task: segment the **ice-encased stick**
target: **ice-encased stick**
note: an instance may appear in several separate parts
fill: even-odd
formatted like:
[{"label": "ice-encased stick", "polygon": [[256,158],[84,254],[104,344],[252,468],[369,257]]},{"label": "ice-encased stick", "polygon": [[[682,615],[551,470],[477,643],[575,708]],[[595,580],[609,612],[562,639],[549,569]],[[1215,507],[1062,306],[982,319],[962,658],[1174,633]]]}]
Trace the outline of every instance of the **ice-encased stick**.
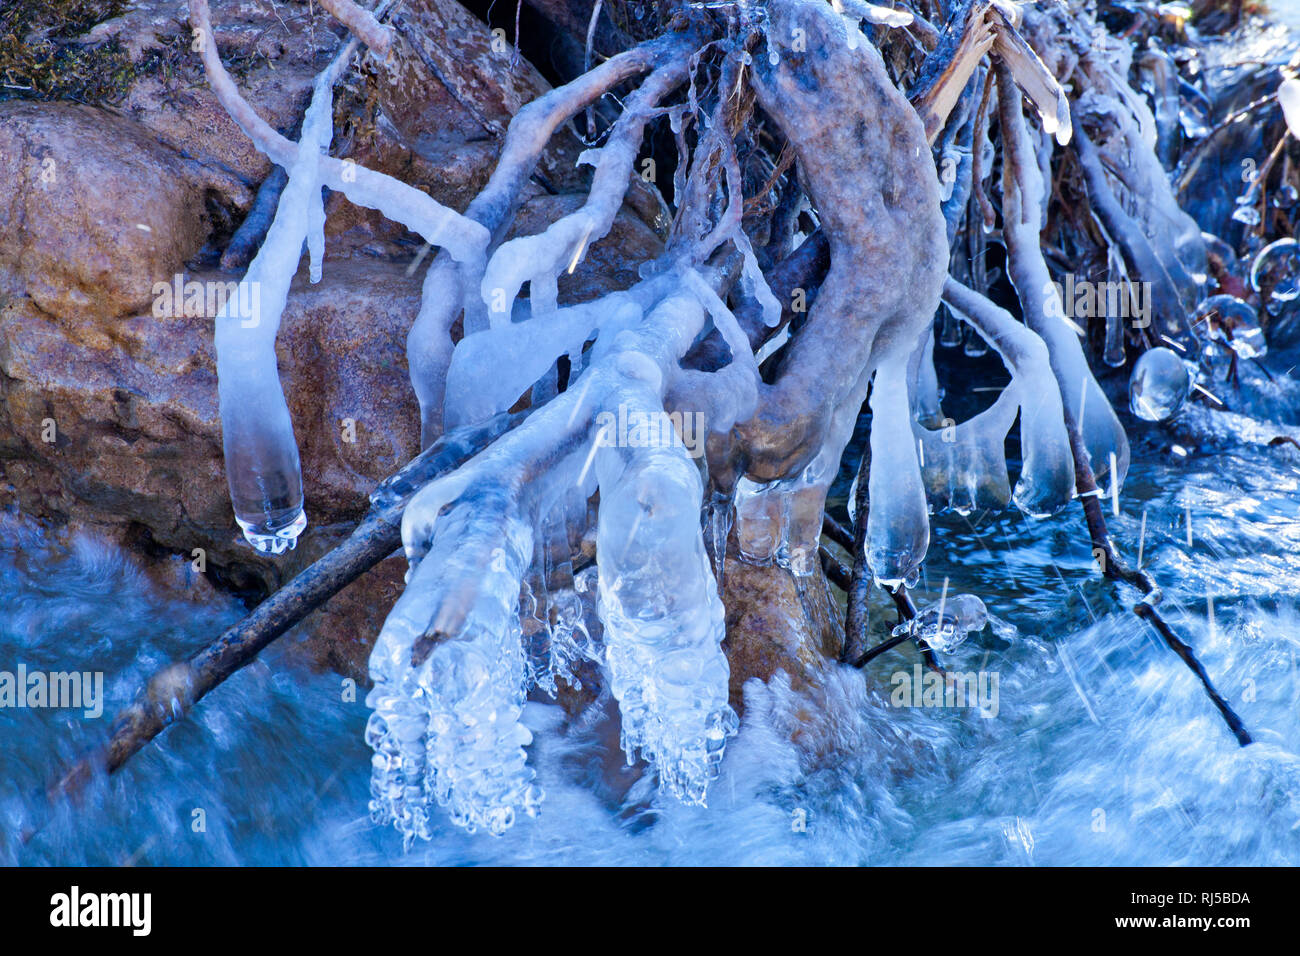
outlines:
[{"label": "ice-encased stick", "polygon": [[274,344],[292,279],[300,260],[303,242],[317,225],[311,209],[321,201],[317,158],[332,136],[332,78],[327,70],[317,77],[312,99],[304,119],[302,138],[271,227],[240,286],[238,296],[228,300],[216,318],[215,327],[219,401],[226,472],[235,518],[247,541],[260,552],[276,555],[294,547],[306,524],[299,456],[288,408],[279,380]]},{"label": "ice-encased stick", "polygon": [[1129,464],[1129,445],[1126,435],[1106,397],[1092,375],[1078,338],[1077,327],[1066,318],[1059,291],[1051,278],[1040,248],[1042,178],[1030,143],[1018,93],[1008,71],[997,66],[999,106],[1004,148],[1003,181],[1004,238],[1008,249],[1008,273],[1020,301],[1025,323],[1046,342],[1066,415],[1078,423],[1098,479],[1109,473],[1113,453],[1118,475],[1111,477],[1121,485]]}]

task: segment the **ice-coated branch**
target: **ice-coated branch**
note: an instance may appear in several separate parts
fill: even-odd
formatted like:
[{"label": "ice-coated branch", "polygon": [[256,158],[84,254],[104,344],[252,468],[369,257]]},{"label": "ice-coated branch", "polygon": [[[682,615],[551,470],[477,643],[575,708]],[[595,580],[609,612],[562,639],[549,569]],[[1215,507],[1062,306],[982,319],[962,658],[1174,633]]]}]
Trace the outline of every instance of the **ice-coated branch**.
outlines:
[{"label": "ice-coated branch", "polygon": [[1072,138],[1068,98],[1059,83],[1019,31],[1020,9],[1001,0],[966,0],[956,5],[937,46],[922,65],[910,98],[925,125],[927,141],[934,141],[985,54],[989,52],[1010,69],[1017,83],[1037,108],[1047,132],[1055,135],[1063,146]]},{"label": "ice-coated branch", "polygon": [[[572,270],[590,246],[608,234],[625,196],[636,155],[641,146],[646,125],[659,101],[687,78],[687,62],[684,58],[671,60],[650,74],[638,89],[624,101],[624,111],[614,125],[595,162],[596,169],[587,200],[581,208],[549,225],[541,234],[512,238],[498,247],[488,261],[479,288],[493,327],[509,322],[514,301],[523,283],[528,282],[532,315],[544,315],[555,310],[558,274]],[[467,314],[467,332],[478,331],[469,327]]]},{"label": "ice-coated branch", "polygon": [[111,738],[100,750],[76,763],[51,788],[51,793],[71,793],[81,788],[96,771],[117,772],[128,759],[192,709],[206,695],[253,660],[258,654],[300,621],[401,546],[400,523],[405,506],[417,488],[460,465],[518,421],[502,415],[481,425],[450,432],[380,485],[372,497],[371,508],[349,537],[300,573],[187,661],[172,664],[155,673],[138,693],[134,702],[115,717]]},{"label": "ice-coated branch", "polygon": [[[774,384],[763,387],[757,414],[739,427],[749,476],[760,483],[797,476],[826,446],[835,411],[850,408],[856,413],[866,395],[872,354],[904,362],[937,305],[948,256],[936,174],[919,118],[890,80],[877,50],[865,41],[850,50],[844,41],[844,23],[825,5],[782,0],[770,7],[776,28],[769,35],[778,63],[760,55],[752,73],[758,100],[796,149],[802,177],[819,212],[830,247],[830,268],[804,324],[786,347]],[[807,35],[808,53],[795,53],[783,38]]]},{"label": "ice-coated branch", "polygon": [[1044,186],[1014,83],[1007,68],[996,64],[1003,149],[1003,233],[1008,253],[1008,273],[1016,290],[1026,324],[1045,341],[1067,419],[1078,420],[1094,472],[1122,485],[1129,461],[1129,442],[1105,395],[1091,373],[1078,338],[1078,328],[1067,319],[1057,286],[1052,281],[1040,248],[1041,213]]},{"label": "ice-coated branch", "polygon": [[1165,335],[1181,334],[1187,324],[1177,291],[1168,273],[1141,227],[1123,208],[1106,179],[1099,152],[1080,124],[1076,124],[1074,151],[1084,175],[1090,204],[1108,233],[1120,247],[1129,266],[1142,280],[1150,284],[1157,329]]},{"label": "ice-coated branch", "polygon": [[[701,801],[735,719],[727,705],[727,666],[721,651],[722,617],[700,533],[701,482],[674,431],[662,432],[664,390],[679,361],[704,326],[705,309],[684,278],[683,260],[665,273],[676,280],[643,283],[622,296],[626,314],[610,334],[598,334],[587,366],[567,389],[531,414],[529,421],[414,497],[403,518],[403,539],[412,568],[407,588],[385,624],[370,661],[376,687],[368,699],[375,711],[367,738],[376,751],[372,812],[408,837],[427,835],[427,809],[433,799],[449,807],[458,823],[500,831],[513,820],[516,808],[532,813],[538,801],[521,749],[529,736],[517,719],[530,678],[521,656],[517,601],[537,532],[554,512],[601,491],[598,560],[608,666],[615,695],[623,704],[625,746],[652,761],[664,789],[688,801]],[[639,438],[610,434],[632,419]]]},{"label": "ice-coated branch", "polygon": [[311,281],[320,280],[324,218],[317,158],[332,140],[332,68],[318,75],[302,127],[302,137],[268,233],[240,285],[239,294],[227,300],[215,319],[218,389],[226,473],[236,520],[248,542],[259,551],[275,555],[293,547],[307,522],[303,507],[303,488],[297,447],[287,405],[279,381],[275,345],[280,320],[305,239],[311,258]]},{"label": "ice-coated branch", "polygon": [[934,141],[983,57],[993,49],[996,39],[990,14],[991,4],[963,0],[956,4],[935,48],[921,65],[918,77],[910,92],[910,100],[924,124],[927,142]]},{"label": "ice-coated branch", "polygon": [[[482,255],[489,238],[488,231],[476,222],[441,205],[419,189],[350,161],[322,155],[318,160],[320,181],[330,189],[341,192],[357,205],[376,210],[422,236],[431,244],[443,247],[456,260],[473,259]],[[210,86],[228,113],[261,152],[284,169],[290,169],[297,158],[298,146],[271,128],[242,96],[220,60],[211,24],[207,0],[189,0],[191,25],[200,39],[199,48]],[[334,79],[346,64],[347,56],[336,59],[329,69]]]},{"label": "ice-coated branch", "polygon": [[[693,20],[682,32],[668,34],[613,57],[569,83],[552,90],[520,109],[510,122],[500,158],[489,181],[468,207],[465,214],[499,240],[511,223],[524,188],[545,147],[559,127],[621,82],[672,61],[687,59],[703,39],[702,26]],[[481,302],[478,295],[482,275],[476,267],[463,276],[461,269],[449,256],[439,253],[425,276],[420,310],[407,338],[407,356],[411,380],[421,407],[422,442],[427,445],[441,432],[444,424],[445,383],[452,352],[451,328],[466,306]]]},{"label": "ice-coated branch", "polygon": [[373,14],[350,0],[319,0],[322,6],[368,46],[383,56],[387,55],[392,39],[392,29],[379,22]]}]

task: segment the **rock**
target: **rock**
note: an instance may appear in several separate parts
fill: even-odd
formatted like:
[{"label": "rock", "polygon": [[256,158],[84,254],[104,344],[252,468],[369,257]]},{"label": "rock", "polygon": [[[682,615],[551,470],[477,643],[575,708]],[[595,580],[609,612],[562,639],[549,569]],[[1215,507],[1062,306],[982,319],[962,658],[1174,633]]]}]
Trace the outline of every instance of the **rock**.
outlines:
[{"label": "rock", "polygon": [[0,284],[0,288],[29,296],[42,311],[70,320],[110,318],[149,306],[153,283],[170,277],[186,259],[199,250],[208,232],[203,184],[194,167],[144,133],[138,125],[101,110],[77,105],[0,102]]},{"label": "rock", "polygon": [[[512,64],[513,49],[495,40],[486,25],[453,0],[409,0],[394,18],[396,40],[385,63],[366,60],[362,67],[363,81],[353,94],[340,97],[341,130],[336,139],[337,153],[422,189],[442,204],[462,212],[487,182],[496,165],[510,119],[522,106],[550,90],[549,84],[526,59]],[[377,240],[391,242],[403,237],[406,230],[374,211],[355,207],[340,195],[331,195],[327,208],[329,234],[337,238],[333,254],[346,255],[353,247]],[[581,146],[573,135],[562,128],[544,150],[537,173],[553,187],[577,188],[582,178],[575,164]],[[540,187],[530,184],[530,191],[541,192]]]},{"label": "rock", "polygon": [[[242,211],[252,199],[247,186],[261,182],[272,166],[233,122],[206,83],[200,59],[193,50],[186,0],[138,0],[123,15],[99,24],[83,37],[88,44],[115,38],[130,51],[139,71],[119,109],[176,151],[218,174],[227,174],[225,200]],[[241,93],[271,126],[287,134],[299,124],[315,76],[338,50],[340,28],[319,5],[274,5],[234,0],[210,0],[216,44]]]},{"label": "rock", "polygon": [[733,540],[724,568],[723,602],[726,608],[726,637],[724,645],[730,667],[730,702],[739,713],[744,708],[743,687],[753,677],[768,683],[777,672],[785,672],[796,691],[818,684],[825,668],[834,666],[843,638],[839,615],[820,567],[802,579],[776,564],[762,566],[743,562],[735,552]]},{"label": "rock", "polygon": [[[137,315],[114,322],[109,333],[91,323],[70,327],[42,313],[30,299],[16,299],[0,311],[0,387],[5,403],[0,419],[0,463],[25,513],[62,519],[92,515],[104,523],[139,525],[156,545],[188,554],[196,546],[206,549],[209,562],[245,587],[276,587],[297,564],[263,560],[244,545],[233,522],[224,475],[210,318]],[[419,302],[420,277],[393,263],[334,263],[317,286],[295,278],[278,341],[281,374],[302,453],[309,516],[315,528],[355,520],[364,510],[370,488],[416,453],[419,421],[405,366],[403,342]],[[210,273],[187,276],[188,281],[231,281],[232,275]]]}]

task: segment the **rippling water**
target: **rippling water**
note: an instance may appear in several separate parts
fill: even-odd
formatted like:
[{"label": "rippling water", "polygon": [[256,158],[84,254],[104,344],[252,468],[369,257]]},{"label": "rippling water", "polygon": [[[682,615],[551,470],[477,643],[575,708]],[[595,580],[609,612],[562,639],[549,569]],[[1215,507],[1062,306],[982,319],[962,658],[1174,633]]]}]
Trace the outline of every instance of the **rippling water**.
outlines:
[{"label": "rippling water", "polygon": [[[95,721],[71,711],[0,709],[0,863],[736,863],[1279,864],[1300,862],[1300,598],[1300,451],[1261,444],[1284,427],[1193,407],[1171,428],[1128,421],[1136,461],[1111,530],[1131,559],[1144,529],[1143,560],[1165,587],[1168,618],[1191,643],[1258,742],[1239,749],[1190,673],[1095,572],[1077,507],[1052,520],[1031,522],[1013,512],[940,517],[918,601],[936,601],[946,576],[950,593],[975,592],[1019,634],[1007,642],[986,629],[945,660],[951,670],[997,672],[998,716],[986,720],[976,710],[890,707],[891,675],[911,671],[917,655],[906,648],[877,659],[867,673],[838,670],[815,700],[803,699],[781,683],[751,686],[745,721],[705,811],[657,803],[640,780],[625,793],[608,721],[589,729],[570,724],[554,705],[532,704],[527,719],[538,732],[532,755],[548,795],[540,818],[521,821],[505,838],[465,834],[445,821],[435,841],[403,855],[397,833],[372,827],[366,815],[369,753],[363,743],[364,703],[346,701],[340,677],[307,671],[289,648],[274,649],[214,693],[113,779],[95,784],[80,803],[42,815],[41,787],[56,767],[98,739],[147,673],[203,644],[239,614],[233,602],[202,606],[163,597],[121,552],[90,542],[56,546],[17,520],[8,521],[0,554],[0,669],[101,670],[106,674],[105,717]],[[1251,405],[1300,408],[1280,385]],[[873,624],[883,634],[893,618],[880,604]]]}]

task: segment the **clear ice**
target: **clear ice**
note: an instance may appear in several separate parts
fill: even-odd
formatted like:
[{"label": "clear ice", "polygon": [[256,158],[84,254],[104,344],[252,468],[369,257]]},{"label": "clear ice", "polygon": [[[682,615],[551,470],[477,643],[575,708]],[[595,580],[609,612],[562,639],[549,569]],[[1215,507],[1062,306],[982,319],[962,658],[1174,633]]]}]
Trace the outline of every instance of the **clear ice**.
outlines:
[{"label": "clear ice", "polygon": [[598,520],[599,605],[612,692],[620,704],[622,745],[630,762],[638,752],[658,771],[660,786],[685,803],[704,804],[707,785],[716,774],[727,738],[737,729],[737,718],[728,703],[728,662],[720,647],[725,634],[724,610],[702,541],[699,504],[703,491],[699,471],[690,461],[681,445],[646,449],[607,448],[598,453],[596,463],[602,497]]},{"label": "clear ice", "polygon": [[1253,290],[1262,295],[1266,294],[1270,302],[1288,303],[1300,296],[1300,244],[1293,238],[1282,238],[1262,248],[1251,265],[1250,282]]},{"label": "clear ice", "polygon": [[1211,344],[1206,347],[1230,351],[1242,358],[1258,358],[1266,354],[1267,347],[1263,331],[1256,310],[1249,304],[1231,295],[1221,294],[1209,298],[1197,309],[1192,318],[1193,328]]},{"label": "clear ice", "polygon": [[[229,298],[216,319],[215,341],[217,356],[219,397],[226,471],[236,519],[247,541],[259,551],[276,555],[294,547],[306,524],[299,457],[290,416],[278,376],[274,341],[305,240],[311,253],[311,280],[318,281],[324,240],[319,158],[332,139],[332,78],[327,71],[317,77],[311,102],[304,119],[300,144],[272,224],[241,285],[257,292]],[[252,303],[251,315],[239,315],[234,303]]]},{"label": "clear ice", "polygon": [[1181,358],[1169,348],[1157,347],[1145,351],[1134,364],[1129,384],[1131,410],[1138,417],[1148,421],[1165,421],[1177,414],[1188,397],[1191,387],[1191,377]]},{"label": "clear ice", "polygon": [[915,617],[896,626],[891,634],[896,637],[906,635],[921,641],[937,652],[948,654],[954,652],[971,634],[981,631],[990,619],[987,610],[981,598],[971,594],[945,595],[939,601],[920,610]]}]

